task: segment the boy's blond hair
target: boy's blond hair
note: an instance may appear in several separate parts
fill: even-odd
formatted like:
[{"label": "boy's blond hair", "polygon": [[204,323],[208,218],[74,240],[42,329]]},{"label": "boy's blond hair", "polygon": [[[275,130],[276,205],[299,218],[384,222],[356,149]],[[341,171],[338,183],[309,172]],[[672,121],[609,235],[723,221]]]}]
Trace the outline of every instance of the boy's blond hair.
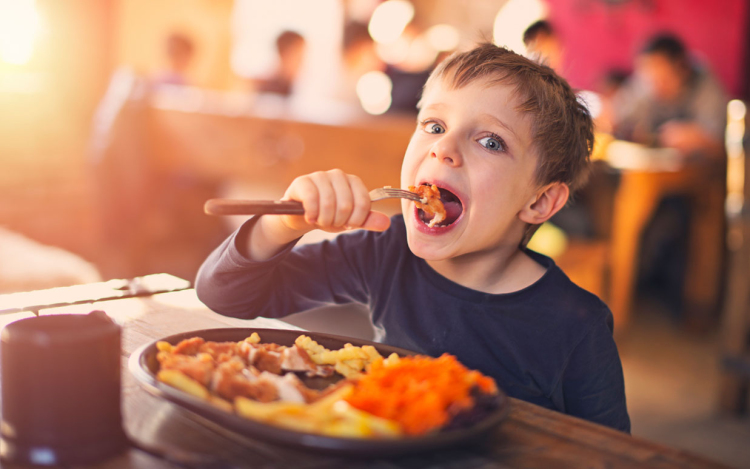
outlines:
[{"label": "boy's blond hair", "polygon": [[519,100],[518,112],[530,114],[532,126],[532,145],[536,150],[539,160],[536,172],[536,182],[541,186],[556,182],[566,183],[572,193],[584,185],[588,175],[589,159],[593,146],[594,139],[592,119],[585,105],[577,99],[576,94],[566,81],[545,65],[541,65],[513,52],[489,43],[484,43],[467,52],[455,53],[446,59],[434,70],[425,84],[425,88],[438,79],[444,79],[454,87],[459,88],[480,79],[486,79],[493,83],[504,83],[515,87]]}]

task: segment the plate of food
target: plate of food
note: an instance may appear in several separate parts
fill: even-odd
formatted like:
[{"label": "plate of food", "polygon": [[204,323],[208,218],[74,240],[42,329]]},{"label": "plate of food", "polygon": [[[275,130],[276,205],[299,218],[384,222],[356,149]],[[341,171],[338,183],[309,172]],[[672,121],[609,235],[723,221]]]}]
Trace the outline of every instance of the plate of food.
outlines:
[{"label": "plate of food", "polygon": [[448,353],[436,358],[373,342],[306,331],[272,329],[226,328],[191,331],[174,335],[143,345],[130,356],[129,371],[147,391],[186,410],[200,422],[253,439],[296,448],[348,455],[385,457],[444,448],[475,440],[502,422],[509,410],[509,400],[490,377],[467,368]]}]

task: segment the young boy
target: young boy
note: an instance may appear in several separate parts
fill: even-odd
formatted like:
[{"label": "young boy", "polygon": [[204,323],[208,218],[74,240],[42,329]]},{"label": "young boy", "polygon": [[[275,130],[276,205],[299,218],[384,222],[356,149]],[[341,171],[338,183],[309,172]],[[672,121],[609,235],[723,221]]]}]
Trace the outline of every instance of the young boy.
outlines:
[{"label": "young boy", "polygon": [[[433,184],[439,187],[448,217],[431,228],[427,217],[411,201],[402,200],[402,215],[389,218],[372,210],[367,189],[357,177],[335,170],[295,178],[284,197],[303,202],[305,216],[261,216],[248,221],[209,256],[198,274],[196,288],[200,299],[217,313],[243,318],[278,317],[328,304],[367,303],[378,341],[434,356],[447,352],[456,356],[464,365],[491,375],[510,396],[629,432],[621,363],[612,335],[612,316],[604,302],[573,284],[551,259],[522,247],[526,236],[566,204],[570,191],[582,185],[593,140],[592,120],[567,83],[549,69],[489,43],[446,59],[433,73],[424,87],[417,127],[402,161],[401,186]],[[314,229],[336,232],[364,228],[315,245],[293,246],[299,237]]]}]

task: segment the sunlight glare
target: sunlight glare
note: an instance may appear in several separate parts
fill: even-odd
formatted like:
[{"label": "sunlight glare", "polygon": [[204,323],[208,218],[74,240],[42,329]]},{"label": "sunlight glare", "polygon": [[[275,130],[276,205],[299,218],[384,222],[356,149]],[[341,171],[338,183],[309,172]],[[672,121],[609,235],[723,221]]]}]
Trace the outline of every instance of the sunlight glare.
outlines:
[{"label": "sunlight glare", "polygon": [[0,0],[0,60],[15,65],[23,65],[31,59],[33,53],[35,38],[38,31],[40,22],[35,0]]}]

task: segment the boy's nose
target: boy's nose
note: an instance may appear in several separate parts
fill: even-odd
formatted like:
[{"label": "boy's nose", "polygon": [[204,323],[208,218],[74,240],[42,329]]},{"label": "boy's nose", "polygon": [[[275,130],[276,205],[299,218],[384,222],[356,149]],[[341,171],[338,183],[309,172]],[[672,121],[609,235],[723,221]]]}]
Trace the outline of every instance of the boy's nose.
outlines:
[{"label": "boy's nose", "polygon": [[429,155],[441,162],[453,166],[461,165],[461,160],[460,153],[456,145],[452,144],[450,141],[442,140],[432,147]]}]

